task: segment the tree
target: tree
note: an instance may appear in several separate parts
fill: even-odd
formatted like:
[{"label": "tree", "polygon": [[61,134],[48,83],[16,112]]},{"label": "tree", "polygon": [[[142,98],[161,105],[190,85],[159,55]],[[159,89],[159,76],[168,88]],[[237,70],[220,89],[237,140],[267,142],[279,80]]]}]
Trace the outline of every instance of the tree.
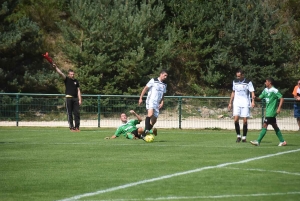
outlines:
[{"label": "tree", "polygon": [[70,2],[70,20],[58,24],[65,38],[65,42],[62,47],[64,51],[72,61],[76,64],[78,73],[81,81],[81,88],[83,92],[93,94],[97,93],[106,94],[139,94],[142,86],[143,87],[152,75],[157,76],[158,72],[161,68],[168,68],[168,60],[174,39],[171,31],[165,34],[163,24],[164,16],[164,8],[161,2],[155,3],[144,1],[134,2],[136,1],[104,0],[94,0],[80,1],[74,0]]},{"label": "tree", "polygon": [[19,1],[6,0],[8,1],[1,1],[0,20],[1,24],[0,31],[0,83],[2,92],[49,92],[57,91],[55,85],[53,85],[54,81],[54,76],[49,76],[49,69],[46,68],[42,62],[42,56],[41,56],[43,44],[43,38],[40,32],[40,28],[37,23],[33,22],[26,14],[24,14],[20,8],[21,4]]},{"label": "tree", "polygon": [[[286,26],[280,24],[280,19],[277,14],[279,5],[274,5],[270,6],[267,1],[261,2],[262,1],[249,0],[242,2],[236,0],[232,0],[225,4],[227,9],[220,10],[218,17],[220,20],[219,32],[221,33],[217,50],[214,55],[212,64],[219,73],[223,69],[230,73],[219,82],[224,83],[230,83],[237,69],[241,68],[246,71],[247,77],[252,79],[259,93],[264,87],[263,83],[267,77],[273,77],[278,83],[282,82],[279,87],[283,93],[289,88],[290,83],[284,82],[289,76],[285,64],[290,61],[292,55],[291,50],[291,36],[288,32]],[[218,5],[222,5],[223,1],[219,1]]]}]

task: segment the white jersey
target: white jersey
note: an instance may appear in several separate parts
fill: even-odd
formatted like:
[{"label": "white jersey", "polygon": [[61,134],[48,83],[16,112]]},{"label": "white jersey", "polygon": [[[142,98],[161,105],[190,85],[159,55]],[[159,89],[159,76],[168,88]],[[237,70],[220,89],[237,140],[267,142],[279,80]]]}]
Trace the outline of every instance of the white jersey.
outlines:
[{"label": "white jersey", "polygon": [[249,80],[245,79],[242,81],[241,81],[237,79],[233,81],[233,88],[232,88],[235,93],[233,103],[234,106],[241,107],[250,107],[251,100],[250,97],[250,92],[254,92],[254,88],[252,82]]},{"label": "white jersey", "polygon": [[146,86],[149,88],[148,91],[146,102],[146,104],[150,104],[149,103],[153,104],[153,106],[158,107],[163,97],[163,94],[166,93],[167,84],[166,84],[162,82],[157,78],[152,78],[147,84]]}]

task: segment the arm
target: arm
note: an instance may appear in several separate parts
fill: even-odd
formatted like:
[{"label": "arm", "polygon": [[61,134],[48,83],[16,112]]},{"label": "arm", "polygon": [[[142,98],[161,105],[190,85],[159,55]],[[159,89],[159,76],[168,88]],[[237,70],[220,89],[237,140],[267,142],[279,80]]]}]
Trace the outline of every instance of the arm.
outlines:
[{"label": "arm", "polygon": [[228,110],[230,111],[232,107],[232,103],[234,98],[235,93],[236,92],[232,91],[230,99],[228,106]]},{"label": "arm", "polygon": [[130,110],[130,113],[136,116],[137,119],[140,123],[142,120],[142,119],[137,113],[136,114],[134,110]]},{"label": "arm", "polygon": [[298,86],[295,86],[292,94],[293,94],[293,95],[296,100],[300,100],[300,96],[297,95]]},{"label": "arm", "polygon": [[80,88],[78,88],[78,93],[79,105],[81,105],[82,101]]},{"label": "arm", "polygon": [[283,103],[284,101],[283,97],[282,99],[281,97],[280,100],[277,110],[277,114],[279,114]]},{"label": "arm", "polygon": [[254,92],[255,91],[251,92],[251,96],[252,100],[251,107],[254,108],[255,106],[255,96]]},{"label": "arm", "polygon": [[114,135],[110,137],[106,137],[103,139],[114,139],[118,137],[115,135]]},{"label": "arm", "polygon": [[159,109],[161,109],[163,107],[164,103],[164,94],[160,102]]},{"label": "arm", "polygon": [[141,105],[142,101],[143,103],[142,99],[144,95],[149,88],[146,86],[145,86],[141,93],[139,101],[139,105]]},{"label": "arm", "polygon": [[53,69],[54,67],[56,71],[63,79],[67,79],[66,78],[65,74],[61,72],[61,71],[57,66],[57,65],[53,63]]}]

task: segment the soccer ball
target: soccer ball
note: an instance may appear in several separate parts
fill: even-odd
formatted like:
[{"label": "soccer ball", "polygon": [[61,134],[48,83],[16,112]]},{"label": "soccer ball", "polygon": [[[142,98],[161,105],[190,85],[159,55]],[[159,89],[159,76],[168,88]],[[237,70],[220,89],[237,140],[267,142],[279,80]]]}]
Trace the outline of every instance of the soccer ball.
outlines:
[{"label": "soccer ball", "polygon": [[149,134],[145,136],[144,139],[146,142],[150,142],[149,143],[154,141],[154,135],[153,134]]}]

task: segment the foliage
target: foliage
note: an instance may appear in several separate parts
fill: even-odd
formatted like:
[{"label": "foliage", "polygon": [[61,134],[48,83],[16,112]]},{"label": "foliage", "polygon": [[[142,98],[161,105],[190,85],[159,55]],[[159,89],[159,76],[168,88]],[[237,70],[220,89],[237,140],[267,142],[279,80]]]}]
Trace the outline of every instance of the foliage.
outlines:
[{"label": "foliage", "polygon": [[45,67],[41,62],[41,56],[43,40],[38,24],[33,21],[26,15],[21,12],[17,12],[21,4],[19,1],[2,1],[0,13],[0,20],[1,24],[0,29],[0,79],[1,91],[8,92],[52,92],[56,91],[54,76],[49,76],[48,70]]},{"label": "foliage", "polygon": [[[0,0],[0,83],[2,92],[27,92],[50,93],[64,92],[63,84],[56,73],[50,70],[49,66],[40,55],[48,50],[63,71],[70,66],[74,67],[81,85],[81,89],[84,94],[123,94],[138,95],[150,78],[158,76],[159,71],[163,68],[169,70],[168,87],[168,95],[223,96],[229,94],[236,70],[240,67],[246,71],[246,77],[251,79],[258,94],[264,87],[265,78],[271,76],[275,78],[278,87],[284,95],[290,97],[290,93],[299,73],[299,11],[300,2],[293,0],[267,0],[263,1],[247,0],[242,2],[237,0],[196,1],[186,0],[158,0],[154,1],[142,0],[65,0],[61,1],[51,0],[20,0],[16,1],[8,0]],[[288,79],[292,82],[283,82]]]},{"label": "foliage", "polygon": [[120,94],[136,94],[140,92],[140,88],[149,80],[149,75],[157,74],[159,69],[166,66],[164,64],[166,58],[172,45],[172,32],[166,37],[161,27],[164,17],[163,5],[159,3],[156,5],[143,1],[138,5],[133,1],[121,1],[117,0],[113,1],[94,1],[90,0],[86,1],[77,1],[75,0],[70,2],[70,19],[59,24],[66,42],[62,46],[64,51],[77,66],[78,72],[81,79],[83,93]]}]

